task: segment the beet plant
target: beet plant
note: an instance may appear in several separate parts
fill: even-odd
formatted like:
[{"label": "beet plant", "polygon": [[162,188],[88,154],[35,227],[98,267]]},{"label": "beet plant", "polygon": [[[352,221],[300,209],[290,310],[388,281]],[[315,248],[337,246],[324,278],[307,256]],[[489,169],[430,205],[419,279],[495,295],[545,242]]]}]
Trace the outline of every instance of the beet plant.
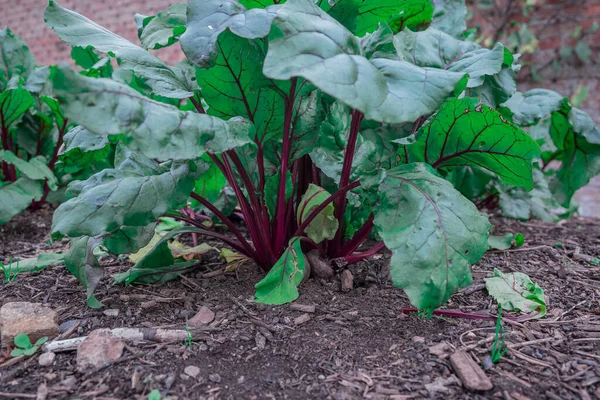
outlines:
[{"label": "beet plant", "polygon": [[[256,286],[256,301],[271,304],[283,304],[298,298],[298,286],[310,269],[306,254],[314,249],[337,266],[366,260],[385,247],[391,251],[391,277],[419,310],[430,311],[447,301],[453,292],[471,282],[470,268],[487,250],[490,225],[486,216],[446,178],[460,168],[481,168],[505,184],[530,190],[533,186],[532,161],[541,155],[537,142],[496,109],[516,92],[517,59],[500,43],[488,50],[465,38],[465,4],[423,0],[362,0],[318,1],[190,0],[154,17],[136,17],[142,47],[112,33],[88,19],[51,1],[45,13],[46,24],[66,43],[110,55],[120,65],[111,79],[84,76],[61,64],[51,80],[64,115],[81,125],[91,140],[118,140],[112,167],[67,187],[66,200],[54,213],[53,236],[74,238],[65,264],[88,289],[88,304],[98,306],[92,292],[103,273],[95,254],[102,247],[115,254],[133,253],[150,244],[160,218],[168,217],[186,223],[157,239],[129,271],[116,277],[118,282],[160,282],[197,267],[199,262],[178,257],[169,249],[169,241],[182,233],[219,239],[242,257],[251,258],[267,274]],[[171,67],[148,51],[178,42],[188,60]]]}]

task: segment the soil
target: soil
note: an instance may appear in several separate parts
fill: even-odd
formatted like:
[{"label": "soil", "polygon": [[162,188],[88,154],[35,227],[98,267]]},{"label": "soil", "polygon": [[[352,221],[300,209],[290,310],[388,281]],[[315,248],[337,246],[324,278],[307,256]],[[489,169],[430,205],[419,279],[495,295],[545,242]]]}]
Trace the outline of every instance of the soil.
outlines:
[{"label": "soil", "polygon": [[[75,320],[80,324],[73,336],[84,336],[98,328],[133,327],[181,328],[204,305],[217,313],[213,323],[194,334],[191,348],[179,343],[160,344],[149,342],[128,343],[123,357],[117,362],[81,375],[76,370],[76,352],[57,353],[53,366],[39,367],[37,356],[14,363],[0,355],[0,398],[41,398],[46,390],[48,398],[145,399],[153,388],[172,399],[401,399],[424,398],[464,399],[600,399],[600,267],[587,262],[583,256],[600,257],[600,220],[577,218],[554,225],[534,221],[525,223],[495,218],[496,234],[522,232],[527,240],[524,248],[490,252],[473,268],[474,284],[454,295],[445,308],[472,313],[496,313],[496,307],[484,288],[482,279],[491,275],[495,267],[504,272],[525,272],[546,291],[548,316],[522,323],[504,323],[506,341],[512,348],[486,372],[494,388],[485,392],[473,392],[462,387],[447,357],[430,353],[430,347],[445,342],[452,348],[467,350],[481,366],[491,349],[496,319],[426,318],[413,314],[402,314],[402,308],[411,306],[402,291],[393,287],[387,278],[388,254],[348,267],[354,276],[354,289],[346,294],[340,290],[339,275],[328,281],[311,279],[302,285],[296,304],[315,305],[315,312],[305,316],[290,305],[268,306],[252,303],[254,284],[262,278],[258,268],[250,263],[231,273],[221,273],[223,266],[216,256],[209,256],[203,269],[164,285],[127,287],[111,285],[110,275],[126,270],[131,264],[114,259],[102,260],[107,272],[96,293],[106,308],[97,310],[86,307],[84,290],[62,266],[50,267],[41,272],[19,275],[14,282],[0,286],[0,306],[10,301],[31,301],[47,304],[59,313],[59,323]],[[42,252],[65,250],[66,242],[47,243],[51,220],[51,210],[23,214],[0,229],[0,262],[9,256],[32,257]],[[183,373],[186,366],[197,366],[201,371],[195,379]]]}]

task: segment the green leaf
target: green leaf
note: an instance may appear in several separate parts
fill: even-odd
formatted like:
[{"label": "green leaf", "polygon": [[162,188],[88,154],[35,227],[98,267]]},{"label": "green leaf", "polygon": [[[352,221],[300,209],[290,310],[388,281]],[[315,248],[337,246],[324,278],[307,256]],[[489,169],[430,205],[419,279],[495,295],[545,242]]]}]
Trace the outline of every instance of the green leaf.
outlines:
[{"label": "green leaf", "polygon": [[47,337],[43,337],[39,339],[38,339],[34,345],[34,347],[38,347],[41,346],[48,341],[49,338]]},{"label": "green leaf", "polygon": [[156,225],[154,221],[145,226],[123,226],[119,229],[111,234],[105,237],[102,243],[111,254],[123,254],[135,252],[146,245],[151,239],[154,233]]},{"label": "green leaf", "polygon": [[83,46],[73,46],[71,52],[71,57],[76,65],[86,69],[92,68],[100,59],[99,54],[95,51],[93,46],[81,47]]},{"label": "green leaf", "polygon": [[[306,234],[310,238],[316,243],[320,243],[324,240],[330,240],[334,238],[339,226],[338,221],[334,215],[334,207],[333,203],[329,203],[324,210],[319,213],[308,226],[305,230]],[[314,184],[310,184],[306,192],[298,205],[297,216],[297,222],[299,226],[308,218],[314,209],[320,205],[331,196],[326,190]]]},{"label": "green leaf", "polygon": [[25,351],[24,349],[20,349],[16,348],[12,350],[10,354],[12,358],[13,357],[17,357],[22,355],[26,352]]},{"label": "green leaf", "polygon": [[457,37],[461,36],[467,28],[466,20],[467,16],[467,8],[464,0],[433,0],[434,9],[433,14],[433,18],[431,23],[431,27],[446,33],[452,36]]},{"label": "green leaf", "polygon": [[168,8],[165,12],[159,13],[154,17],[145,17],[150,19],[144,24],[139,35],[141,42],[143,48],[156,50],[162,48],[170,46],[178,41],[180,36],[185,32],[186,28],[187,19],[186,15],[187,7],[185,3],[175,3]]},{"label": "green leaf", "polygon": [[473,201],[474,200],[479,199],[488,193],[489,185],[496,176],[487,170],[480,167],[464,166],[466,167],[460,167],[452,168],[449,173],[445,177],[462,195]]},{"label": "green leaf", "polygon": [[408,162],[425,162],[436,168],[443,168],[461,166],[472,166],[484,168],[500,176],[505,183],[531,189],[533,185],[531,166],[532,160],[540,155],[539,147],[525,132],[506,120],[496,111],[479,103],[477,99],[464,98],[462,99],[451,99],[445,102],[439,110],[419,131],[416,136],[416,142],[405,147],[408,157]]},{"label": "green leaf", "polygon": [[582,111],[570,107],[565,99],[565,104],[560,111],[553,112],[550,134],[554,143],[558,149],[564,153],[561,166],[550,181],[550,188],[554,194],[557,201],[564,207],[568,207],[572,197],[576,191],[586,185],[592,178],[600,173],[600,131]]},{"label": "green leaf", "polygon": [[90,308],[98,308],[103,307],[103,304],[97,300],[93,293],[104,274],[104,270],[100,265],[93,251],[100,245],[100,239],[86,236],[72,239],[70,245],[69,249],[65,256],[65,265],[68,271],[75,276],[80,283],[86,288],[87,303]]},{"label": "green leaf", "polygon": [[111,152],[111,146],[107,135],[94,133],[81,126],[77,126],[67,132],[64,136],[64,150],[59,154],[59,158],[68,170],[73,171],[77,171],[92,166],[110,166],[109,156]]},{"label": "green leaf", "polygon": [[228,29],[237,36],[248,39],[263,38],[269,34],[272,21],[279,6],[275,5],[264,8],[256,8],[248,10],[236,0],[189,0],[187,8],[187,29],[180,39],[181,46],[189,61],[204,68],[214,65],[216,56],[218,52],[217,41],[221,33]]},{"label": "green leaf", "polygon": [[25,177],[21,177],[16,181],[0,187],[0,204],[3,204],[0,208],[0,224],[6,223],[26,209],[34,201],[40,200],[43,194],[43,182],[29,179]]},{"label": "green leaf", "polygon": [[525,126],[534,125],[541,119],[560,109],[563,102],[564,97],[553,91],[545,89],[532,89],[525,93],[517,92],[506,102],[501,107],[508,109],[506,114],[511,117],[513,122],[520,126]]},{"label": "green leaf", "polygon": [[422,32],[413,32],[405,30],[394,37],[394,45],[401,59],[421,67],[430,67],[469,75],[468,87],[476,87],[482,85],[484,75],[495,75],[501,71],[504,61],[505,51],[504,46],[498,43],[491,49],[481,48],[478,44],[468,41],[462,41],[454,38],[446,33],[430,28]]},{"label": "green leaf", "polygon": [[303,279],[306,267],[307,260],[302,251],[300,237],[294,237],[290,241],[286,249],[283,254],[277,262],[271,269],[265,278],[255,285],[256,291],[255,296],[258,303],[277,305],[288,303],[293,301],[299,297],[298,288]]},{"label": "green leaf", "polygon": [[127,86],[108,79],[85,78],[65,66],[59,66],[54,81],[55,90],[67,117],[94,133],[110,135],[124,135],[132,141],[127,145],[133,149],[139,150],[148,157],[160,160],[178,160],[197,159],[207,151],[217,154],[251,142],[248,132],[250,127],[248,123],[238,118],[234,118],[228,121],[190,111],[184,112],[175,107],[158,102],[143,96],[133,89]]},{"label": "green leaf", "polygon": [[51,190],[56,190],[57,186],[57,180],[53,173],[46,164],[46,159],[42,156],[35,157],[27,161],[19,158],[12,152],[5,150],[0,150],[0,160],[13,165],[24,176],[30,179],[46,181]]},{"label": "green leaf", "polygon": [[0,93],[0,120],[3,128],[8,129],[12,123],[19,119],[33,104],[33,98],[28,91],[20,87],[19,88],[6,90]]},{"label": "green leaf", "polygon": [[90,46],[100,52],[113,55],[119,62],[120,67],[132,71],[149,85],[155,94],[172,98],[185,98],[193,96],[193,89],[187,86],[183,80],[168,66],[159,59],[142,48],[117,35],[79,14],[60,6],[56,1],[51,0],[44,14],[44,19],[48,27],[54,30],[57,35],[71,46],[80,46],[86,48]]},{"label": "green leaf", "polygon": [[417,120],[419,116],[429,114],[436,110],[444,99],[453,92],[456,85],[462,78],[464,74],[436,69],[421,68],[406,62],[379,58],[369,60],[363,56],[360,40],[333,18],[321,10],[309,0],[289,0],[278,11],[269,38],[269,47],[263,70],[266,77],[279,80],[288,80],[294,77],[303,77],[328,94],[364,113],[366,119],[390,123],[399,123]]},{"label": "green leaf", "polygon": [[484,279],[487,291],[498,303],[500,307],[504,310],[528,313],[538,312],[530,316],[533,318],[542,318],[546,313],[546,304],[543,289],[535,283],[525,274],[518,272],[505,274],[495,268],[493,277]]},{"label": "green leaf", "polygon": [[374,209],[376,227],[387,248],[392,251],[391,268],[392,280],[396,286],[404,289],[413,305],[419,309],[430,312],[443,303],[460,287],[469,285],[472,279],[469,266],[479,261],[487,249],[490,225],[486,216],[479,212],[473,204],[452,187],[450,183],[435,175],[435,171],[427,164],[413,163],[386,171],[386,176],[379,188],[379,203]]},{"label": "green leaf", "polygon": [[[266,180],[264,192],[265,200],[265,204],[267,208],[270,218],[273,219],[275,215],[277,204],[280,176],[280,172],[277,173]],[[286,173],[286,180],[285,197],[286,201],[291,197],[293,193],[292,173],[288,170]]]},{"label": "green leaf", "polygon": [[198,263],[198,260],[184,261],[175,259],[169,246],[169,241],[178,235],[184,233],[202,232],[202,230],[194,227],[180,227],[172,230],[168,232],[157,241],[155,243],[132,268],[125,272],[114,276],[114,282],[128,285],[132,283],[163,283],[177,278],[181,273],[185,272],[184,269],[192,266]]},{"label": "green leaf", "polygon": [[21,334],[17,334],[14,338],[14,344],[18,347],[22,349],[28,349],[32,347],[32,345],[29,337],[27,334],[19,333]]},{"label": "green leaf", "polygon": [[194,192],[208,200],[209,202],[214,203],[218,198],[223,188],[227,182],[225,177],[216,164],[211,162],[207,165],[208,169],[200,175],[200,179],[196,180]]},{"label": "green leaf", "polygon": [[[31,72],[35,69],[36,64],[34,56],[29,50],[22,38],[15,34],[8,28],[0,29],[0,70],[6,79],[7,82],[15,76],[20,76],[24,78],[28,77]],[[0,90],[6,89],[0,85]]]},{"label": "green leaf", "polygon": [[39,67],[32,71],[32,73],[28,76],[26,81],[23,87],[31,93],[38,94],[50,94],[52,90],[51,86],[50,77],[54,67],[48,66],[42,66],[44,67]]},{"label": "green leaf", "polygon": [[42,270],[46,267],[50,265],[55,265],[62,264],[64,260],[65,255],[61,253],[43,253],[37,257],[18,260],[13,260],[12,262],[5,266],[6,269],[20,274],[21,273],[37,272]]},{"label": "green leaf", "polygon": [[59,206],[54,215],[52,232],[54,236],[67,235],[71,237],[86,236],[94,236],[112,234],[125,227],[146,227],[149,223],[154,222],[169,209],[175,208],[186,200],[193,188],[195,177],[195,165],[191,163],[173,163],[170,167],[162,166],[138,154],[129,152],[124,146],[120,145],[115,156],[115,169],[106,169],[94,175],[85,181],[72,183],[67,190],[69,200]]},{"label": "green leaf", "polygon": [[506,233],[502,236],[489,236],[488,241],[489,249],[504,250],[509,249],[514,246],[516,248],[520,247],[524,244],[524,239],[523,235],[519,233],[515,234]]}]

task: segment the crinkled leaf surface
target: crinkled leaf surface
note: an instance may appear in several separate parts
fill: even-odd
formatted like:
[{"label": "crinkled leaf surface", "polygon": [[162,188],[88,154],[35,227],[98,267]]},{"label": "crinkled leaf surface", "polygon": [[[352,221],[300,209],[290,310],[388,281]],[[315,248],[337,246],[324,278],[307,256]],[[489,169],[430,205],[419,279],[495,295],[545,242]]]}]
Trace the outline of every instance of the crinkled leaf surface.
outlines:
[{"label": "crinkled leaf surface", "polygon": [[186,11],[187,13],[187,5],[184,3],[175,3],[168,8],[165,12],[159,13],[144,24],[139,35],[141,42],[143,48],[154,50],[169,46],[177,42],[180,36],[185,32],[187,20]]},{"label": "crinkled leaf surface", "polygon": [[305,271],[307,261],[302,251],[300,238],[294,237],[290,241],[286,249],[281,257],[271,269],[265,278],[255,285],[256,291],[256,301],[260,303],[276,305],[288,303],[298,298],[298,287],[302,281]]},{"label": "crinkled leaf surface", "polygon": [[528,313],[538,312],[532,318],[542,318],[546,313],[546,303],[543,289],[531,280],[529,276],[523,273],[517,272],[505,274],[495,268],[493,277],[484,279],[487,291],[498,303],[504,310]]},{"label": "crinkled leaf surface", "polygon": [[561,167],[555,173],[550,182],[550,188],[558,202],[564,207],[568,207],[572,197],[576,191],[587,184],[591,178],[600,173],[600,130],[592,124],[592,129],[588,123],[581,121],[583,112],[570,107],[566,102],[562,109],[552,114],[550,134],[554,143],[558,149],[563,152]]},{"label": "crinkled leaf surface", "polygon": [[91,47],[103,53],[114,55],[122,68],[131,70],[138,76],[144,79],[146,84],[150,86],[155,94],[172,98],[185,98],[193,96],[193,88],[188,87],[184,81],[168,66],[159,59],[144,49],[113,33],[85,17],[79,14],[60,6],[56,1],[51,0],[44,14],[44,19],[48,27],[54,30],[57,35],[71,46]]},{"label": "crinkled leaf surface", "polygon": [[104,305],[97,300],[93,293],[104,274],[104,270],[100,265],[93,251],[100,245],[100,239],[91,237],[84,236],[78,238],[72,239],[70,245],[68,252],[66,253],[64,262],[66,267],[86,289],[87,305],[93,308],[99,308]]},{"label": "crinkled leaf surface", "polygon": [[462,166],[474,166],[484,168],[500,176],[505,183],[532,189],[533,184],[531,166],[532,160],[540,155],[539,147],[528,134],[506,120],[496,111],[479,103],[478,99],[465,98],[447,100],[429,122],[420,129],[416,136],[416,142],[405,146],[399,153],[405,152],[409,162],[425,162],[436,168],[444,168]]},{"label": "crinkled leaf surface", "polygon": [[139,150],[147,156],[159,160],[197,159],[207,151],[217,154],[250,142],[248,131],[251,125],[238,118],[227,121],[214,117],[190,111],[181,111],[175,107],[149,99],[128,86],[109,79],[99,79],[83,77],[62,64],[58,69],[54,81],[55,90],[67,117],[92,132],[110,135],[125,135],[132,141],[127,145],[131,148]]},{"label": "crinkled leaf surface", "polygon": [[261,38],[267,36],[279,5],[272,5],[268,7],[247,9],[236,0],[189,0],[187,7],[187,29],[180,39],[181,46],[189,61],[201,67],[208,67],[213,65],[218,52],[217,41],[221,33],[228,29],[237,36],[249,39]]},{"label": "crinkled leaf surface", "polygon": [[13,182],[0,187],[0,204],[2,205],[0,208],[0,224],[8,222],[15,216],[19,214],[32,204],[30,202],[39,200],[43,194],[43,182],[29,179],[30,178],[22,177]]},{"label": "crinkled leaf surface", "polygon": [[392,251],[391,268],[392,280],[396,286],[404,289],[413,305],[422,310],[431,311],[448,300],[451,295],[459,288],[470,284],[472,280],[470,266],[479,260],[488,249],[488,232],[491,226],[487,218],[467,199],[454,189],[450,183],[438,176],[430,166],[420,163],[414,163],[388,170],[386,176],[379,187],[379,203],[375,208],[375,225],[386,246]]},{"label": "crinkled leaf surface", "polygon": [[302,77],[308,80],[321,90],[365,114],[367,119],[391,123],[399,123],[416,120],[419,116],[432,113],[453,90],[464,74],[443,70],[417,67],[407,62],[380,58],[369,60],[363,56],[360,40],[332,17],[325,13],[310,0],[289,0],[278,11],[269,38],[269,47],[263,70],[267,77],[280,80],[287,80],[293,77]]},{"label": "crinkled leaf surface", "polygon": [[169,167],[160,166],[153,161],[135,153],[130,153],[122,144],[117,150],[114,169],[106,169],[94,175],[87,180],[72,182],[67,191],[68,200],[57,209],[54,215],[52,232],[56,236],[67,235],[73,237],[106,235],[115,233],[124,227],[144,227],[155,221],[168,210],[177,206],[186,200],[194,185],[195,165],[191,163],[174,163]]},{"label": "crinkled leaf surface", "polygon": [[433,0],[434,9],[431,27],[446,33],[452,36],[457,37],[461,35],[467,28],[466,22],[467,14],[467,8],[464,0]]},{"label": "crinkled leaf surface", "polygon": [[28,91],[20,87],[13,89],[7,89],[0,93],[0,122],[4,128],[8,129],[12,123],[19,119],[33,104],[33,98]]},{"label": "crinkled leaf surface", "polygon": [[59,155],[59,159],[63,162],[65,166],[75,170],[82,169],[96,164],[109,165],[110,160],[108,160],[111,149],[110,141],[107,135],[94,133],[81,126],[77,126],[68,131],[64,136],[64,149]]},{"label": "crinkled leaf surface", "polygon": [[[15,76],[21,76],[25,78],[35,69],[36,64],[34,56],[29,50],[22,38],[15,34],[8,28],[0,29],[0,70],[4,78],[8,81]],[[0,80],[0,90],[6,89],[2,85]]]},{"label": "crinkled leaf surface", "polygon": [[563,102],[564,97],[553,91],[545,89],[533,89],[523,93],[517,92],[506,102],[501,107],[508,109],[508,114],[511,118],[513,122],[521,126],[527,126],[535,124],[541,119],[560,109]]},{"label": "crinkled leaf surface", "polygon": [[[305,231],[308,237],[312,239],[315,243],[319,243],[326,239],[330,240],[334,238],[339,226],[338,221],[334,216],[334,203],[329,203],[324,210],[319,213],[308,226]],[[297,222],[299,226],[309,217],[313,210],[319,206],[330,197],[330,193],[324,189],[314,184],[310,184],[306,192],[302,197],[297,209]]]}]

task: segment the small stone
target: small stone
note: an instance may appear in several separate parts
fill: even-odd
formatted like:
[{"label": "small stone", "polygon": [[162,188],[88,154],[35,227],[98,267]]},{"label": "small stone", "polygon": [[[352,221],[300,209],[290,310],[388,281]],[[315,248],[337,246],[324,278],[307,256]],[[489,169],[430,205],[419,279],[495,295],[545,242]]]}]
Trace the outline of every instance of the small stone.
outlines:
[{"label": "small stone", "polygon": [[245,382],[245,378],[243,375],[239,377],[237,381],[238,384],[243,384]]},{"label": "small stone", "polygon": [[181,379],[185,381],[190,379],[190,376],[189,376],[185,374],[181,374],[179,375],[180,379]]},{"label": "small stone", "polygon": [[258,349],[260,350],[264,350],[266,346],[266,338],[259,332],[258,331],[255,337],[255,341]]},{"label": "small stone", "polygon": [[195,378],[200,374],[200,370],[198,367],[190,365],[191,366],[187,366],[184,370],[184,373],[189,376],[193,378]]},{"label": "small stone", "polygon": [[318,374],[318,379],[321,380],[325,380],[325,376],[321,374],[319,376]]},{"label": "small stone", "polygon": [[60,381],[60,385],[63,386],[71,387],[76,385],[77,384],[77,380],[74,376],[70,376],[64,379],[65,380]]},{"label": "small stone", "polygon": [[304,323],[310,320],[310,316],[306,313],[294,319],[294,323],[295,325],[299,325]]},{"label": "small stone", "polygon": [[47,385],[44,383],[43,383],[38,386],[36,397],[36,400],[46,400],[48,396],[48,392],[49,393]]},{"label": "small stone", "polygon": [[490,355],[486,355],[483,359],[482,361],[483,367],[486,370],[488,370],[492,368],[493,366],[493,362]]},{"label": "small stone", "polygon": [[211,382],[218,383],[222,380],[221,379],[220,375],[215,373],[216,374],[211,374],[209,375],[209,379]]},{"label": "small stone", "polygon": [[413,343],[425,343],[425,338],[420,336],[414,336],[412,339]]},{"label": "small stone", "polygon": [[348,292],[352,290],[353,288],[353,277],[352,273],[348,270],[344,270],[341,274],[340,276],[341,282],[341,290],[344,292]]},{"label": "small stone", "polygon": [[46,353],[42,353],[39,358],[38,361],[39,365],[43,367],[50,366],[54,362],[56,355],[56,354],[52,352],[48,352]]},{"label": "small stone", "polygon": [[108,317],[117,317],[119,314],[119,309],[108,309],[104,311],[103,314]]},{"label": "small stone", "polygon": [[58,375],[55,373],[47,373],[43,375],[44,377],[47,381],[51,381],[57,378]]},{"label": "small stone", "polygon": [[315,305],[311,305],[295,303],[292,303],[289,308],[295,311],[299,311],[305,313],[313,313],[317,310],[316,309]]},{"label": "small stone", "polygon": [[446,342],[441,342],[439,343],[434,345],[430,347],[429,348],[429,353],[438,356],[439,358],[444,359],[450,356],[453,352],[454,351],[452,347]]},{"label": "small stone", "polygon": [[90,333],[79,346],[77,350],[77,367],[78,371],[83,373],[93,369],[98,368],[108,363],[116,361],[121,357],[124,349],[124,344],[121,340],[110,335],[110,331],[106,329],[100,329]]},{"label": "small stone", "polygon": [[188,321],[188,325],[193,328],[199,327],[203,325],[207,325],[211,323],[215,318],[215,313],[211,309],[206,306],[202,306],[198,313]]},{"label": "small stone", "polygon": [[59,327],[60,333],[63,333],[67,331],[75,325],[78,321],[73,319],[62,323]]},{"label": "small stone", "polygon": [[465,351],[456,351],[450,358],[451,363],[454,370],[462,382],[464,387],[471,390],[484,391],[492,389],[493,385],[490,379],[486,375],[484,371],[479,367]]},{"label": "small stone", "polygon": [[4,347],[11,346],[16,335],[22,333],[28,335],[32,343],[43,337],[53,338],[57,336],[60,332],[57,320],[57,313],[50,308],[38,303],[20,302],[12,302],[6,304],[0,308],[0,314],[1,340]]}]

